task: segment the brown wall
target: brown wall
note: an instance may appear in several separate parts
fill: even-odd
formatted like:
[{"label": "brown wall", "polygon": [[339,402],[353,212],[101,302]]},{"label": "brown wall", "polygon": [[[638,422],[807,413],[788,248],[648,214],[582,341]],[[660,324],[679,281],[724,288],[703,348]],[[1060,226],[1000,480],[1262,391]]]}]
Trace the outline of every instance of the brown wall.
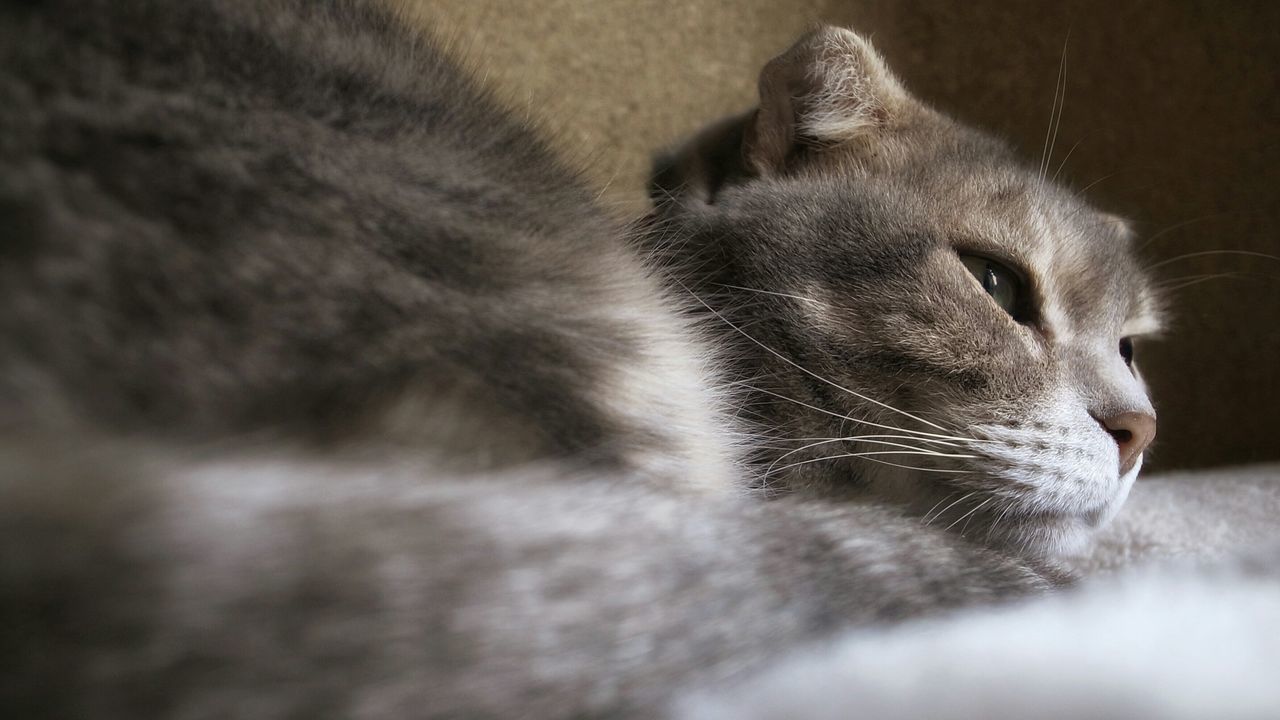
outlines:
[{"label": "brown wall", "polygon": [[[1060,178],[1087,191],[1098,204],[1135,220],[1151,263],[1206,250],[1241,250],[1280,256],[1280,3],[1085,1],[1054,3],[978,0],[950,3],[915,0],[739,0],[735,2],[626,0],[395,0],[447,38],[514,104],[553,129],[566,152],[582,166],[621,212],[632,214],[644,207],[643,187],[651,150],[669,144],[709,119],[750,106],[757,69],[811,23],[821,20],[868,32],[911,89],[944,110],[1005,136],[1036,158],[1042,153],[1059,65],[1066,42],[1066,97],[1052,165],[1065,161]],[[1280,459],[1280,379],[1280,260],[1238,255],[1206,255],[1171,262],[1160,269],[1169,280],[1221,273],[1239,274],[1194,285],[1173,293],[1174,319],[1166,339],[1138,348],[1161,414],[1161,432],[1151,465],[1168,468]]]}]

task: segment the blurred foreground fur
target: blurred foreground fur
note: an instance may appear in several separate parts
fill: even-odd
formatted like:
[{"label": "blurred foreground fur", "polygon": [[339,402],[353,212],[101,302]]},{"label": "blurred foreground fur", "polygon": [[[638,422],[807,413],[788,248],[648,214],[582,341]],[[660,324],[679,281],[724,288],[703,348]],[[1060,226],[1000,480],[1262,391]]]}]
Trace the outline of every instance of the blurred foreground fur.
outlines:
[{"label": "blurred foreground fur", "polygon": [[5,4],[0,10],[0,212],[4,226],[0,423],[6,434],[0,490],[6,714],[25,717],[360,716],[551,716],[652,711],[679,682],[753,666],[790,643],[851,623],[896,619],[1048,589],[1059,573],[952,539],[881,508],[812,500],[761,504],[742,484],[732,420],[711,377],[710,353],[573,176],[425,40],[363,3],[110,1]]}]

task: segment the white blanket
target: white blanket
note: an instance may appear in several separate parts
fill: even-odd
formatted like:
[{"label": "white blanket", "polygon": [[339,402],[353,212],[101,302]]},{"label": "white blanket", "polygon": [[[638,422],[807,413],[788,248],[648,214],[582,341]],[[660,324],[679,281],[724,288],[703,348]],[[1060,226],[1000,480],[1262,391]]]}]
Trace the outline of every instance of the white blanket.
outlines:
[{"label": "white blanket", "polygon": [[1077,590],[1021,606],[985,610],[881,630],[852,632],[794,654],[762,673],[729,686],[691,691],[675,708],[676,717],[705,720],[893,718],[978,719],[1024,718],[1225,719],[1280,718],[1280,465],[1170,475],[1141,481],[1114,525],[1102,533],[1093,552],[1072,562],[1080,571],[1094,575]]},{"label": "white blanket", "polygon": [[1111,525],[1100,533],[1090,554],[1073,560],[1071,564],[1085,575],[1116,571],[1154,560],[1192,559],[1212,561],[1238,553],[1280,542],[1280,463],[1205,471],[1172,473],[1138,480],[1124,508]]}]

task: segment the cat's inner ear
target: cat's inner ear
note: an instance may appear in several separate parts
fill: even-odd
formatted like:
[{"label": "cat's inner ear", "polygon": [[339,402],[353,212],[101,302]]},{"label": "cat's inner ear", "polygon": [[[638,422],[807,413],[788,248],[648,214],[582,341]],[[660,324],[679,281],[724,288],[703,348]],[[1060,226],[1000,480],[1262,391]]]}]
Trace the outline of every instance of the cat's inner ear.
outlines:
[{"label": "cat's inner ear", "polygon": [[750,172],[763,176],[785,172],[804,151],[860,142],[874,143],[877,135],[890,129],[914,101],[868,41],[851,31],[829,26],[810,32],[766,65],[759,78],[760,104],[744,131],[743,157]]}]

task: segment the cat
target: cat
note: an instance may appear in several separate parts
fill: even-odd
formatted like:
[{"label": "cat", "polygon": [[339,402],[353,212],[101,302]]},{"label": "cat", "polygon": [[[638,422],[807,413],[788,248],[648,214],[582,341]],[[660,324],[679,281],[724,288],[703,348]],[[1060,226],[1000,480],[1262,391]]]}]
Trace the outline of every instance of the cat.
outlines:
[{"label": "cat", "polygon": [[[1124,226],[1034,175],[997,142],[949,121],[910,98],[865,41],[847,30],[817,29],[763,70],[761,107],[706,130],[660,165],[655,213],[630,230],[601,211],[574,171],[451,61],[440,42],[411,32],[380,6],[355,2],[46,0],[0,6],[0,294],[0,604],[5,610],[3,708],[23,717],[476,717],[653,716],[681,685],[738,676],[795,644],[843,627],[884,623],[1045,593],[1070,581],[1049,559],[1121,503],[1155,424],[1126,339],[1153,328],[1158,310],[1130,256]],[[844,437],[854,425],[862,439],[916,454],[889,473],[866,457],[829,460],[803,445]]]}]

